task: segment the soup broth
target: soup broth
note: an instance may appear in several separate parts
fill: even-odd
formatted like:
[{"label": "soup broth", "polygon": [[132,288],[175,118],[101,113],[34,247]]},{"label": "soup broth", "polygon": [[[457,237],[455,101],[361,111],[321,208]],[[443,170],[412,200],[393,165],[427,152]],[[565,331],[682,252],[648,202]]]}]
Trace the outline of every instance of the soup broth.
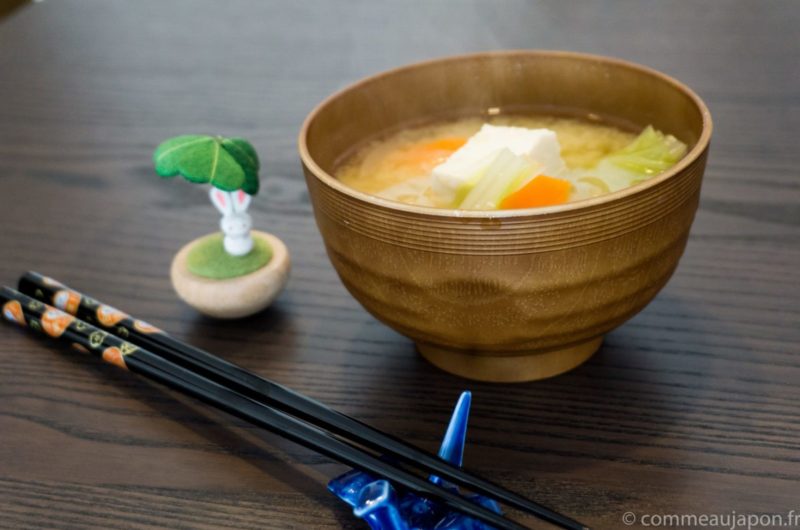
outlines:
[{"label": "soup broth", "polygon": [[[338,166],[335,175],[341,182],[359,191],[410,204],[444,208],[458,208],[463,196],[456,200],[436,192],[431,180],[431,172],[450,157],[486,124],[542,130],[546,129],[555,132],[564,166],[559,175],[550,175],[567,181],[569,191],[565,200],[576,201],[609,192],[624,186],[593,177],[592,173],[607,157],[624,149],[637,139],[636,133],[602,122],[547,115],[498,115],[489,117],[469,117],[408,128],[368,143],[347,158]],[[635,183],[634,179],[628,178],[626,186]]]}]

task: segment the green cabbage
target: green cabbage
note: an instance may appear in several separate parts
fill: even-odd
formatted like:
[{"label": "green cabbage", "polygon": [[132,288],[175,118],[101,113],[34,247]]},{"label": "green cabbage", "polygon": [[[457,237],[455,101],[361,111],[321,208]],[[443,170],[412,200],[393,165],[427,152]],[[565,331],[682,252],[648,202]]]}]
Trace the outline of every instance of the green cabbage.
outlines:
[{"label": "green cabbage", "polygon": [[581,177],[595,177],[603,181],[611,192],[636,184],[660,173],[670,168],[684,156],[687,150],[687,146],[673,136],[665,134],[648,125],[637,138],[628,145],[620,150],[605,157],[592,169],[581,171]]},{"label": "green cabbage", "polygon": [[649,125],[644,130],[631,144],[605,158],[612,163],[627,170],[652,176],[670,168],[686,154],[687,146],[673,136],[664,134]]}]

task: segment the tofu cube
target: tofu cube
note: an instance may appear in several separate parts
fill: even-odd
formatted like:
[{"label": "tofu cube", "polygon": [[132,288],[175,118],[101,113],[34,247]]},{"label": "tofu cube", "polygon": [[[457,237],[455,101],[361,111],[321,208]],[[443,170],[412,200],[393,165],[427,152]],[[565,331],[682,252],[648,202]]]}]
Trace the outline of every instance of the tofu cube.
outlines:
[{"label": "tofu cube", "polygon": [[531,129],[520,127],[485,125],[447,159],[432,170],[432,189],[444,202],[453,202],[461,191],[467,189],[475,183],[501,150],[506,149],[519,156],[525,156],[541,165],[541,173],[556,177],[566,169],[560,154],[560,146],[554,131],[547,129]]}]

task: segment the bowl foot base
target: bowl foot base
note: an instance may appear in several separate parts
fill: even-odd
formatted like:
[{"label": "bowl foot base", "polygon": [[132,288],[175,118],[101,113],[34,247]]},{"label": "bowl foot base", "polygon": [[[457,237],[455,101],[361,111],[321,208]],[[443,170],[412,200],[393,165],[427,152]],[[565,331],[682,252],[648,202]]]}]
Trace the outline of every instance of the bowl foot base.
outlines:
[{"label": "bowl foot base", "polygon": [[602,336],[566,348],[541,352],[517,352],[507,355],[499,353],[481,353],[474,351],[450,348],[424,343],[416,343],[417,349],[422,356],[440,369],[465,378],[489,382],[523,382],[544,379],[566,372],[578,366],[590,358],[599,348],[603,340]]}]

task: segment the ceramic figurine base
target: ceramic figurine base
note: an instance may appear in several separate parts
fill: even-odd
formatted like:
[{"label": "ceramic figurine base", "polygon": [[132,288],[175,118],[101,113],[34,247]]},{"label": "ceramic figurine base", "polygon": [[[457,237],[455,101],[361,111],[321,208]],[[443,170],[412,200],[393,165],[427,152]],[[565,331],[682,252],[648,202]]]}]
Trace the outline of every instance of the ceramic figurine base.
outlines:
[{"label": "ceramic figurine base", "polygon": [[281,240],[270,234],[254,230],[251,237],[263,239],[272,248],[272,257],[265,266],[251,273],[233,278],[218,280],[202,277],[191,273],[187,267],[187,257],[191,249],[203,238],[199,238],[189,243],[178,252],[173,260],[171,268],[171,278],[174,289],[182,300],[200,312],[211,317],[227,319],[243,317],[253,314],[267,307],[283,288],[288,280],[290,261],[288,250]]},{"label": "ceramic figurine base", "polygon": [[477,353],[464,350],[450,349],[428,344],[417,343],[416,347],[420,354],[437,367],[453,374],[470,379],[489,382],[523,382],[543,379],[555,376],[575,368],[590,358],[599,348],[603,340],[602,336],[586,342],[561,349],[544,352],[536,352],[528,354],[522,352],[506,356],[496,353]]}]

